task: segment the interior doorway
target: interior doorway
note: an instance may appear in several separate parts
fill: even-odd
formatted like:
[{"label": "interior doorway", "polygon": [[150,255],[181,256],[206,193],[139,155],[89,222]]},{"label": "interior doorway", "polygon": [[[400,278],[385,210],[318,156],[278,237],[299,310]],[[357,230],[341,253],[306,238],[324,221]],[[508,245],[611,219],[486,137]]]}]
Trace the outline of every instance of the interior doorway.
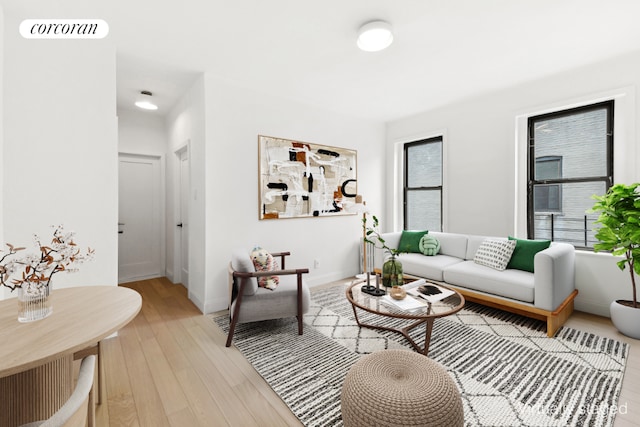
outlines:
[{"label": "interior doorway", "polygon": [[160,156],[151,156],[127,154],[120,153],[119,158],[119,176],[118,271],[118,282],[122,283],[162,276],[164,272],[163,220],[164,216],[161,160]]}]

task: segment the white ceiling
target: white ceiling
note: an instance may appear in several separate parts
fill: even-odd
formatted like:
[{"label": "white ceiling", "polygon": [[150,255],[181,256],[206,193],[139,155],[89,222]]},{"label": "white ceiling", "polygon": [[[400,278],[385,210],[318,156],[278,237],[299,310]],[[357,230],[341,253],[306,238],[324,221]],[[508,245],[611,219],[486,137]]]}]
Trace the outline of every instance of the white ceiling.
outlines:
[{"label": "white ceiling", "polygon": [[[380,121],[392,120],[485,92],[521,83],[632,51],[640,53],[640,0],[208,0],[128,0],[1,0],[6,11],[17,10],[27,18],[85,18],[104,19],[110,26],[109,38],[115,43],[117,51],[117,94],[119,108],[129,108],[139,90],[151,90],[161,107],[156,114],[165,114],[200,74],[204,71],[243,86],[340,113]],[[355,39],[358,27],[375,18],[390,22],[395,32],[395,42],[385,51],[371,53],[357,50]]]}]

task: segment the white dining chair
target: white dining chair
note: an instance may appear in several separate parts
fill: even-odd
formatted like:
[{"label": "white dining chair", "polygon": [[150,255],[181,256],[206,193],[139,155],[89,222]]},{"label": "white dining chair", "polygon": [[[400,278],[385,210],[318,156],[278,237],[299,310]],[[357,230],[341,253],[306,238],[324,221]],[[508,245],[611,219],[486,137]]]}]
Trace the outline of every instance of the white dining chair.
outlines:
[{"label": "white dining chair", "polygon": [[87,425],[90,427],[95,427],[95,409],[94,388],[93,388],[96,359],[96,355],[89,355],[82,360],[75,389],[70,397],[61,408],[48,419],[29,423],[20,427],[83,427]]}]

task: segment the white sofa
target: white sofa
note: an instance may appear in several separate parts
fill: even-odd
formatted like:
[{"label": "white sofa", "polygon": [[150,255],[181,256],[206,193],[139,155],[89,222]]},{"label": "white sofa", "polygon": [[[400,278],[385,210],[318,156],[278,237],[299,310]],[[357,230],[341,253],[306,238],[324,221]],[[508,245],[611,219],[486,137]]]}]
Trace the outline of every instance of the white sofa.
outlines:
[{"label": "white sofa", "polygon": [[[552,337],[573,311],[573,301],[577,293],[574,283],[575,269],[574,265],[575,251],[573,246],[566,243],[552,242],[550,247],[537,253],[534,258],[534,273],[515,269],[508,269],[501,271],[475,263],[473,258],[481,244],[488,236],[483,236],[436,232],[429,232],[430,236],[435,237],[440,243],[440,252],[433,256],[426,256],[420,253],[403,253],[398,258],[402,264],[404,273],[442,283],[456,289],[468,300],[534,318],[547,321],[547,334]],[[380,235],[385,239],[387,246],[397,248],[403,232],[393,232]],[[389,256],[376,247],[374,258],[375,267],[381,269],[384,259]]]}]

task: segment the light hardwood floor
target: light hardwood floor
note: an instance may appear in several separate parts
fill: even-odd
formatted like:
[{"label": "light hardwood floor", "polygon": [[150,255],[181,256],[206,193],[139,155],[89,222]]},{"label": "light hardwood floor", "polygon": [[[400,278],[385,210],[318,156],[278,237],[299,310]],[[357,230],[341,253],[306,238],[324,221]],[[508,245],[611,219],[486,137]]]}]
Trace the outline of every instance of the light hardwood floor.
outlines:
[{"label": "light hardwood floor", "polygon": [[[297,419],[244,358],[235,347],[224,348],[226,336],[188,300],[184,286],[171,284],[166,278],[161,278],[125,284],[140,293],[143,299],[142,312],[115,337],[103,341],[104,374],[103,389],[103,401],[96,411],[98,426],[217,426],[302,426]],[[607,319],[582,313],[575,313],[568,322],[568,326],[631,343],[631,349],[619,402],[626,413],[616,415],[615,427],[640,426],[640,341],[628,339],[617,332]]]}]

